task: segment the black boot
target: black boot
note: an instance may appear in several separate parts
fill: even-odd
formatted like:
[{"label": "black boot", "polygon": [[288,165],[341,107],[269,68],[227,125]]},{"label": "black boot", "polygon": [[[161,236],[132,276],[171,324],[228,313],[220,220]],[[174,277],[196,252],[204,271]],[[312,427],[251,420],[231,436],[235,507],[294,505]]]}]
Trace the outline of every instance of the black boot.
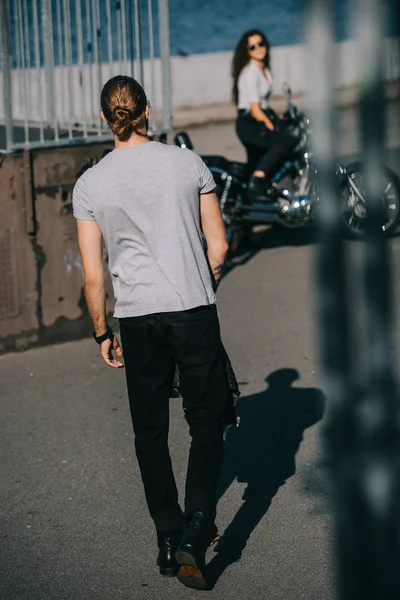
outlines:
[{"label": "black boot", "polygon": [[159,552],[157,560],[157,564],[160,570],[160,574],[167,577],[174,577],[177,575],[179,568],[175,555],[182,536],[181,530],[162,530],[157,528],[157,537]]},{"label": "black boot", "polygon": [[188,587],[203,590],[208,588],[205,576],[205,555],[208,547],[217,542],[219,538],[215,525],[209,516],[197,510],[193,514],[186,528],[181,542],[176,553],[176,558],[180,568],[177,577],[179,581]]},{"label": "black boot", "polygon": [[249,183],[248,190],[248,195],[250,202],[273,202],[277,200],[279,196],[279,194],[276,188],[276,185],[272,184],[265,178],[256,177],[252,176]]}]

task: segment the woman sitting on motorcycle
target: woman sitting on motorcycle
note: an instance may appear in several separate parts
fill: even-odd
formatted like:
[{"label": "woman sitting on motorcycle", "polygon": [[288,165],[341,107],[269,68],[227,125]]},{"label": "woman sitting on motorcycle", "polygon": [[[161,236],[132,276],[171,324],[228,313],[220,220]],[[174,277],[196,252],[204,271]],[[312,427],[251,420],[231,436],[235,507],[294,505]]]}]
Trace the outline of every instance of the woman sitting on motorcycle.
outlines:
[{"label": "woman sitting on motorcycle", "polygon": [[238,110],[236,125],[236,131],[240,140],[247,150],[249,167],[252,173],[250,184],[250,195],[253,200],[274,199],[274,189],[269,181],[289,156],[296,143],[296,139],[287,132],[279,130],[268,115],[267,110],[272,90],[272,76],[270,68],[270,45],[266,37],[261,31],[254,29],[244,33],[237,46],[234,54],[232,66],[233,86],[233,98]]}]

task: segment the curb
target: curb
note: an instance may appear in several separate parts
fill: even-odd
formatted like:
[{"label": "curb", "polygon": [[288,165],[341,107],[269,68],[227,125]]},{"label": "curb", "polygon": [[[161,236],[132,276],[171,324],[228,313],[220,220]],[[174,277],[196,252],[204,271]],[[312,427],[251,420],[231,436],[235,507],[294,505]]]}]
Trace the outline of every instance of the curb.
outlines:
[{"label": "curb", "polygon": [[[235,121],[236,117],[236,107],[231,103],[225,103],[214,105],[206,105],[190,108],[181,108],[174,111],[173,124],[174,130],[191,127],[198,127],[210,124],[215,124]],[[335,91],[336,101],[336,106],[341,109],[352,108],[358,104],[359,90],[359,86],[353,86],[344,88]],[[400,79],[385,84],[385,95],[387,100],[390,101],[400,98]],[[295,94],[292,101],[302,110],[309,110],[310,103],[308,94]],[[278,112],[283,112],[286,108],[287,102],[285,96],[272,96],[271,106]]]}]

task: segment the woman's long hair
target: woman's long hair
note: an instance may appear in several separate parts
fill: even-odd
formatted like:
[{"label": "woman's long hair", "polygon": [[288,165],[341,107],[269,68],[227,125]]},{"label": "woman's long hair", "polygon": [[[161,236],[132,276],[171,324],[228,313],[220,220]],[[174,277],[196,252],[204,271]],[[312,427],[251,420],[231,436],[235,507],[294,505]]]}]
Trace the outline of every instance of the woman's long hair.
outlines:
[{"label": "woman's long hair", "polygon": [[232,94],[233,100],[236,105],[238,104],[238,80],[241,72],[250,60],[248,48],[248,42],[249,38],[255,35],[259,35],[265,43],[267,52],[264,61],[264,67],[270,69],[270,44],[263,32],[257,29],[253,29],[244,33],[236,47],[232,62],[232,71],[233,83]]},{"label": "woman's long hair", "polygon": [[103,113],[114,135],[121,141],[128,141],[132,134],[146,135],[146,120],[145,111],[147,104],[146,94],[140,84],[132,78],[120,75],[111,79],[105,84],[101,93],[101,105]]}]

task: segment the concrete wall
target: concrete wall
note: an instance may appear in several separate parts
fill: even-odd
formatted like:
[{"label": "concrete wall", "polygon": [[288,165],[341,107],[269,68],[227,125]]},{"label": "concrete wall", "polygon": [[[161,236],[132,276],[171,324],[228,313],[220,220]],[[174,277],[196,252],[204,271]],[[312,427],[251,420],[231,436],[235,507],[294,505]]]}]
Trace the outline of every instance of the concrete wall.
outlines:
[{"label": "concrete wall", "polygon": [[[172,88],[172,102],[174,111],[230,103],[231,85],[230,69],[232,56],[231,51],[212,54],[203,54],[184,57],[172,57],[171,62]],[[74,122],[80,122],[84,116],[93,124],[98,123],[99,103],[99,91],[97,67],[75,65],[69,71],[64,67],[56,67],[54,75],[56,104],[55,109],[59,121],[67,122],[70,115]],[[272,61],[275,94],[280,95],[283,82],[290,81],[293,92],[298,95],[310,93],[308,79],[307,48],[301,44],[295,46],[279,47],[272,49]],[[13,71],[13,109],[15,119],[24,119],[25,111],[30,120],[38,120],[41,116],[46,120],[49,116],[46,106],[47,102],[44,93],[44,72],[35,70],[29,72]],[[347,41],[336,44],[335,50],[337,66],[335,88],[341,89],[357,85],[361,76],[362,58],[359,54],[357,41]],[[388,82],[400,79],[400,39],[390,38],[384,41],[385,55],[385,77]],[[161,65],[157,59],[154,66],[155,76],[155,93],[151,104],[158,110],[162,109]],[[129,67],[114,63],[102,65],[102,82],[120,72],[129,72]],[[146,61],[144,67],[144,85],[150,97],[151,88],[151,75],[150,62]],[[4,107],[0,100],[0,119],[4,117]],[[2,81],[0,75],[0,99],[2,98]]]},{"label": "concrete wall", "polygon": [[[190,108],[206,105],[226,104],[230,102],[232,83],[230,73],[232,53],[225,53],[197,55],[186,57],[174,57],[172,61],[173,105],[175,109]],[[312,91],[309,86],[307,47],[303,45],[279,47],[272,50],[271,56],[274,81],[274,94],[280,95],[284,81],[288,81],[296,95],[307,94]],[[360,82],[362,59],[358,52],[358,45],[354,40],[335,44],[335,51],[337,65],[335,87],[340,89],[356,85]],[[385,81],[392,81],[400,79],[400,39],[385,39]]]},{"label": "concrete wall", "polygon": [[[72,189],[80,173],[100,160],[104,151],[112,144],[93,144],[87,145],[19,152],[3,156],[0,161],[0,353],[90,335],[92,327],[83,294],[80,256],[77,241],[76,223],[72,213]],[[114,303],[110,278],[107,276],[107,309],[110,314]]]}]

